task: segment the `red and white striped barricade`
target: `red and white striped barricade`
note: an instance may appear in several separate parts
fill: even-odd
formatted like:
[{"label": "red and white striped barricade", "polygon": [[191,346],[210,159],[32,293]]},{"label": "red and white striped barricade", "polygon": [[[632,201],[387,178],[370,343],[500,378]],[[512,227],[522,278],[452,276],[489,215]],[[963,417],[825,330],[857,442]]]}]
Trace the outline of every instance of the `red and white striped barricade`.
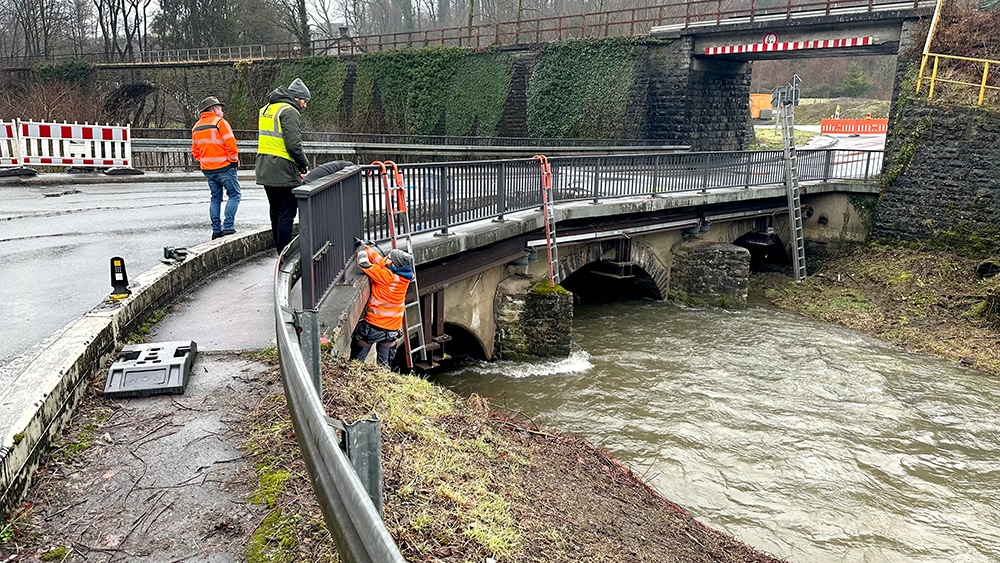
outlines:
[{"label": "red and white striped barricade", "polygon": [[821,134],[886,134],[887,130],[888,119],[821,119]]},{"label": "red and white striped barricade", "polygon": [[12,121],[10,122],[0,121],[0,168],[8,168],[21,166],[18,154],[19,147],[16,122]]},{"label": "red and white striped barricade", "polygon": [[20,145],[17,120],[8,122],[0,121],[0,177],[29,176],[36,174],[35,170],[24,167],[23,162],[20,156]]},{"label": "red and white striped barricade", "polygon": [[69,124],[65,123],[26,122],[18,120],[18,130],[20,141],[20,155],[23,164],[93,168],[131,168],[132,164],[130,125]]}]

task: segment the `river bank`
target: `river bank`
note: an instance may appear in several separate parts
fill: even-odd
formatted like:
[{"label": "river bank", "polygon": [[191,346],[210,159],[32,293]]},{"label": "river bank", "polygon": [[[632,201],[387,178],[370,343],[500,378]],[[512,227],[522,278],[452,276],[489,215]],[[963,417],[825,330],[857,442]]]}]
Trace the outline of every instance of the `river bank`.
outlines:
[{"label": "river bank", "polygon": [[828,257],[819,264],[810,264],[809,277],[799,285],[786,275],[773,273],[753,274],[749,285],[753,294],[766,299],[775,305],[820,320],[837,324],[872,335],[910,351],[934,356],[973,368],[993,377],[1000,376],[1000,329],[989,314],[991,297],[1000,291],[1000,277],[983,277],[978,271],[983,260],[941,251],[886,246],[870,244]]}]

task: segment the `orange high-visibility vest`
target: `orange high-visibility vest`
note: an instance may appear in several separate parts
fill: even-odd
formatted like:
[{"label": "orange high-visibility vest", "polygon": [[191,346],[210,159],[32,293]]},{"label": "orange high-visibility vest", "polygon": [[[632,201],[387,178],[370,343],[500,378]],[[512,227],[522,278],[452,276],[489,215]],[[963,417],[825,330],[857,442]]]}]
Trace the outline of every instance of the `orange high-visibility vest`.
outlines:
[{"label": "orange high-visibility vest", "polygon": [[201,112],[201,117],[192,130],[192,154],[199,163],[202,170],[217,170],[239,162],[237,144],[229,123],[221,117],[210,111]]},{"label": "orange high-visibility vest", "polygon": [[387,330],[401,330],[404,317],[405,297],[410,280],[396,274],[390,270],[384,265],[385,259],[380,257],[372,248],[367,249],[368,259],[372,266],[362,270],[368,275],[371,281],[371,294],[366,305],[365,320],[373,326]]}]

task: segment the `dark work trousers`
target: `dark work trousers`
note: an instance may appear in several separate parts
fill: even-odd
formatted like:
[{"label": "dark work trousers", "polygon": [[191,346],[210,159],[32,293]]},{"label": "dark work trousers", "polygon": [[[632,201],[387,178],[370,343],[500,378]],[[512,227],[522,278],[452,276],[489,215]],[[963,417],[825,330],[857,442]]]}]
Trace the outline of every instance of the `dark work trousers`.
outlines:
[{"label": "dark work trousers", "polygon": [[297,199],[292,193],[292,187],[280,187],[264,186],[268,200],[273,241],[277,252],[281,253],[286,246],[290,243],[293,237],[293,224],[297,211]]}]

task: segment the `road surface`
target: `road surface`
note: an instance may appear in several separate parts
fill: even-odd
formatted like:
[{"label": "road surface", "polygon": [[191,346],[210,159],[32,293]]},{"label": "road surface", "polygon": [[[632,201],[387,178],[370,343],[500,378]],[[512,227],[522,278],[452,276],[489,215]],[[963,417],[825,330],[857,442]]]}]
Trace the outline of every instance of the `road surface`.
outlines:
[{"label": "road surface", "polygon": [[[0,184],[0,276],[3,295],[0,308],[0,377],[11,361],[99,304],[112,292],[110,261],[115,256],[124,258],[127,276],[134,278],[158,263],[166,246],[181,247],[192,246],[211,240],[211,229],[208,217],[209,190],[204,180],[150,183],[71,184],[71,179],[60,185],[22,185]],[[249,179],[241,179],[242,199],[236,218],[236,230],[255,229],[269,226],[267,202],[262,188]]]}]

